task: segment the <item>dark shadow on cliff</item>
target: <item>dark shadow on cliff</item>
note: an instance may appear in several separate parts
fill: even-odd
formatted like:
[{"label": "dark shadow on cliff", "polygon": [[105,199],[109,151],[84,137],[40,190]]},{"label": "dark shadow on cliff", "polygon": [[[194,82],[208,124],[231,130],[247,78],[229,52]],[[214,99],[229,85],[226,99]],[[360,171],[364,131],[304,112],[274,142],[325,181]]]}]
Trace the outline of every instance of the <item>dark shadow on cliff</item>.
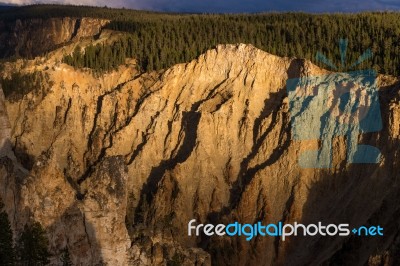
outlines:
[{"label": "dark shadow on cliff", "polygon": [[184,112],[181,124],[181,129],[184,133],[184,138],[180,147],[176,147],[177,151],[172,153],[176,155],[168,160],[163,160],[157,167],[153,167],[149,176],[141,191],[139,203],[137,208],[135,211],[135,223],[141,223],[146,221],[146,212],[151,204],[158,189],[158,184],[161,180],[167,171],[174,169],[178,164],[187,160],[196,146],[197,135],[197,131],[201,116],[201,113],[194,111]]},{"label": "dark shadow on cliff", "polygon": [[[303,211],[301,223],[308,224],[321,222],[326,225],[345,223],[350,224],[349,230],[362,226],[380,226],[384,228],[384,236],[357,236],[352,233],[346,237],[321,237],[301,236],[289,238],[285,243],[279,242],[277,265],[369,265],[400,265],[400,166],[400,140],[391,136],[389,131],[390,123],[397,122],[390,119],[390,102],[399,102],[399,85],[380,89],[380,101],[383,124],[383,130],[379,132],[363,134],[359,141],[360,144],[365,144],[377,147],[381,152],[384,158],[384,165],[374,164],[342,164],[342,168],[336,171],[322,171],[315,170],[319,177],[318,181],[309,185],[309,192]],[[295,222],[289,216],[286,222],[291,223]]]},{"label": "dark shadow on cliff", "polygon": [[33,155],[31,155],[25,150],[19,147],[15,147],[17,148],[14,148],[14,153],[18,161],[25,169],[30,170],[33,168],[34,163],[35,159]]},{"label": "dark shadow on cliff", "polygon": [[[62,262],[62,257],[67,250],[73,262],[75,257],[81,262],[73,265],[78,265],[82,264],[82,259],[87,258],[92,258],[85,263],[92,265],[105,265],[105,264],[101,255],[101,247],[96,237],[96,233],[95,229],[91,223],[87,221],[85,214],[78,206],[78,199],[74,204],[69,207],[65,211],[56,222],[49,226],[48,230],[53,232],[53,236],[57,236],[57,245],[52,252],[58,263]],[[69,234],[73,231],[74,237]]]}]

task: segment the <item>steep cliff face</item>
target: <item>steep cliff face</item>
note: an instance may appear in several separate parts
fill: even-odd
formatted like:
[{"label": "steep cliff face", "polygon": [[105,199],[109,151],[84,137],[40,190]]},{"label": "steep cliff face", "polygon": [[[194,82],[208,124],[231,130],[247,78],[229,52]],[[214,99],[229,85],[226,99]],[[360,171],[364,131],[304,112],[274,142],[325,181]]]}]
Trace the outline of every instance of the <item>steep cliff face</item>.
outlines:
[{"label": "steep cliff face", "polygon": [[[10,154],[1,160],[0,193],[6,204],[15,231],[20,231],[28,220],[40,221],[47,228],[54,264],[59,263],[60,250],[67,246],[76,265],[164,265],[168,263],[181,263],[185,265],[315,265],[324,264],[373,265],[398,261],[399,193],[399,86],[396,78],[378,77],[383,125],[381,132],[358,135],[360,142],[378,147],[384,157],[378,164],[346,165],[346,138],[339,136],[333,140],[333,166],[329,169],[301,169],[298,164],[300,151],[318,147],[319,141],[297,141],[292,136],[286,81],[291,78],[322,75],[329,73],[303,60],[277,57],[247,45],[221,45],[189,63],[177,65],[163,72],[147,74],[137,73],[133,62],[99,78],[86,71],[75,70],[63,64],[50,65],[42,71],[51,77],[47,88],[30,92],[18,101],[5,101],[6,112],[0,112],[3,123],[3,154]],[[258,237],[249,242],[243,238],[191,237],[187,236],[187,222],[196,218],[198,223],[264,222],[349,223],[354,226],[379,224],[385,228],[385,236],[380,238],[330,237],[293,237],[284,242],[276,238]]]},{"label": "steep cliff face", "polygon": [[66,17],[66,18],[37,19],[17,20],[12,22],[0,21],[0,57],[4,58],[6,57],[19,56],[31,58],[50,51],[67,42],[84,37],[90,37],[99,34],[103,26],[110,21],[106,20],[89,18],[83,18],[79,19]]}]

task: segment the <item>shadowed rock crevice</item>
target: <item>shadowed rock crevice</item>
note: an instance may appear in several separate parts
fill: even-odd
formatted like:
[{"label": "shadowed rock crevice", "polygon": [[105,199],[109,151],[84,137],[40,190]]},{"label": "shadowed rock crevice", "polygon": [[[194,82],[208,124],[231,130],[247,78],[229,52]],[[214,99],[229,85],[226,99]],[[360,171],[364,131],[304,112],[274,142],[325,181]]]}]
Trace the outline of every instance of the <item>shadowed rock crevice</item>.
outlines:
[{"label": "shadowed rock crevice", "polygon": [[162,113],[158,111],[155,115],[151,117],[150,122],[146,129],[146,133],[142,133],[142,141],[137,145],[135,149],[130,155],[129,159],[126,163],[127,165],[131,165],[139,154],[140,154],[150,138],[150,137],[153,133],[154,129],[155,124],[156,126],[156,121],[159,116]]},{"label": "shadowed rock crevice", "polygon": [[135,223],[141,223],[146,221],[145,215],[145,207],[151,204],[156,193],[158,188],[158,184],[161,180],[166,172],[175,168],[177,164],[184,162],[191,154],[194,149],[196,145],[198,126],[200,122],[201,113],[193,111],[188,112],[183,112],[182,122],[181,125],[181,129],[184,133],[184,138],[175,156],[171,159],[162,161],[157,167],[153,167],[148,178],[142,189],[138,206],[135,212]]},{"label": "shadowed rock crevice", "polygon": [[[272,114],[271,123],[260,137],[254,137],[254,143],[250,154],[242,161],[239,174],[236,182],[232,186],[230,200],[230,209],[232,210],[236,208],[243,193],[257,172],[276,162],[282,154],[288,147],[291,141],[290,135],[290,131],[287,127],[287,122],[284,114],[281,120],[282,126],[279,137],[277,141],[277,146],[267,160],[261,163],[249,168],[249,165],[258,154],[261,147],[264,143],[268,135],[276,126],[275,122],[277,121],[279,113],[279,108],[282,104],[285,94],[281,89],[281,93],[277,93],[277,98],[281,100],[277,102],[273,95],[270,100],[266,100],[265,106],[268,107],[268,111],[263,115],[256,119],[253,130],[254,136],[261,130],[261,124],[262,120]],[[285,142],[281,143],[282,139]]]},{"label": "shadowed rock crevice", "polygon": [[87,169],[83,175],[79,177],[77,182],[79,185],[83,182],[92,174],[96,167],[105,157],[108,149],[110,149],[113,145],[113,140],[115,135],[117,134],[129,125],[134,117],[137,115],[142,105],[147,98],[153,93],[152,91],[148,92],[141,97],[137,102],[133,112],[118,128],[116,125],[118,117],[118,102],[115,103],[114,113],[113,120],[108,130],[104,134],[102,141],[103,144],[108,142],[108,144],[101,147],[100,151],[95,160],[91,162],[92,157],[95,157],[96,155],[93,149],[96,145],[93,143],[96,133],[100,128],[98,122],[100,116],[102,112],[102,108],[105,97],[109,96],[117,92],[120,92],[123,87],[128,83],[140,77],[139,75],[128,81],[121,83],[116,87],[108,92],[100,96],[97,101],[97,105],[95,117],[93,124],[93,126],[88,138],[88,147],[85,156],[86,162],[88,165]]},{"label": "shadowed rock crevice", "polygon": [[81,27],[82,19],[79,18],[77,19],[76,20],[73,32],[71,36],[70,42],[71,41],[72,41],[77,35],[80,28]]},{"label": "shadowed rock crevice", "polygon": [[30,170],[33,168],[35,161],[35,157],[27,152],[27,150],[19,147],[15,147],[13,151],[17,159],[25,169]]}]

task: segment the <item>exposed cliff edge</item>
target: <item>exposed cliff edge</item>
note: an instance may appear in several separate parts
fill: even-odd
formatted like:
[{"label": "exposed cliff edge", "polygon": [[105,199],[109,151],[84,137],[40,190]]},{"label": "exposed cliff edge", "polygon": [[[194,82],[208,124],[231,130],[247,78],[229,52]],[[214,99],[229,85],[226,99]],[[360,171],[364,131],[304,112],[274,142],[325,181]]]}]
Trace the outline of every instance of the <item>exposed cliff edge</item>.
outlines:
[{"label": "exposed cliff edge", "polygon": [[31,58],[49,52],[66,43],[84,37],[91,37],[100,33],[103,26],[104,26],[110,21],[101,19],[87,18],[70,18],[31,19],[11,21],[0,21],[0,58],[13,57],[22,57]]},{"label": "exposed cliff edge", "polygon": [[[399,200],[400,86],[396,78],[378,76],[378,82],[383,124],[383,131],[359,135],[360,142],[378,147],[384,156],[378,165],[346,165],[346,137],[335,137],[333,167],[327,170],[299,168],[297,161],[300,150],[318,146],[318,141],[296,141],[292,139],[286,81],[290,78],[320,75],[329,73],[304,60],[277,57],[248,45],[219,45],[190,63],[177,65],[160,73],[142,74],[137,72],[133,62],[101,77],[95,77],[88,71],[75,70],[67,65],[43,62],[46,67],[35,66],[50,78],[44,88],[32,91],[16,101],[5,101],[5,111],[0,113],[2,143],[12,143],[2,149],[8,152],[11,147],[16,156],[2,157],[0,171],[0,195],[5,202],[14,230],[21,231],[25,222],[30,219],[38,221],[47,229],[54,265],[58,264],[61,250],[67,246],[76,265],[164,265],[168,263],[181,263],[185,265],[336,265],[377,265],[398,262],[400,214]],[[355,225],[379,224],[385,228],[385,237],[358,239],[353,237],[311,238],[294,237],[284,242],[276,238],[258,237],[249,242],[242,238],[197,238],[187,236],[187,222],[195,218],[198,222],[229,223],[233,221],[275,223],[279,222],[328,223],[348,223]],[[33,71],[29,64],[20,73]]]}]

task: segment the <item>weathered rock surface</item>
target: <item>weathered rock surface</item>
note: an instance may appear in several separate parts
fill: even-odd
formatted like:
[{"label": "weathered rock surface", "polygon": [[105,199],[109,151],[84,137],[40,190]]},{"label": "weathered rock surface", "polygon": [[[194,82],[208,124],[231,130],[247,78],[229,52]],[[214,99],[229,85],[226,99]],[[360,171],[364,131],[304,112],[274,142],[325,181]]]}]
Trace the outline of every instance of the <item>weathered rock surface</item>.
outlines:
[{"label": "weathered rock surface", "polygon": [[[388,77],[379,77],[383,131],[359,135],[360,142],[378,147],[384,156],[378,165],[346,165],[346,142],[344,137],[335,137],[333,168],[325,170],[299,168],[297,161],[300,151],[318,147],[318,141],[296,141],[292,139],[286,81],[290,78],[318,75],[329,73],[303,60],[277,57],[247,45],[236,45],[221,45],[189,63],[177,65],[161,73],[139,74],[133,65],[122,66],[115,72],[96,77],[88,71],[79,71],[62,64],[49,65],[44,72],[48,74],[53,85],[45,91],[32,91],[17,102],[5,101],[6,112],[0,111],[0,121],[8,118],[11,127],[3,127],[3,139],[8,137],[16,157],[3,157],[0,169],[0,195],[4,200],[14,228],[18,233],[30,218],[38,221],[47,228],[54,265],[58,264],[61,250],[67,246],[76,265],[165,265],[170,262],[186,265],[366,265],[395,264],[399,259],[400,196],[399,192],[400,97],[398,80]],[[293,237],[284,242],[276,238],[258,237],[249,242],[242,238],[187,237],[187,223],[192,219],[205,223],[257,222],[348,223],[354,226],[379,224],[385,228],[385,236],[380,238],[330,237]]]},{"label": "weathered rock surface", "polygon": [[107,20],[88,18],[71,18],[67,17],[65,18],[34,19],[18,20],[12,22],[4,21],[0,21],[0,57],[2,58],[15,56],[32,58],[52,50],[70,41],[78,40],[83,37],[91,37],[100,33],[103,26],[110,22]]}]

